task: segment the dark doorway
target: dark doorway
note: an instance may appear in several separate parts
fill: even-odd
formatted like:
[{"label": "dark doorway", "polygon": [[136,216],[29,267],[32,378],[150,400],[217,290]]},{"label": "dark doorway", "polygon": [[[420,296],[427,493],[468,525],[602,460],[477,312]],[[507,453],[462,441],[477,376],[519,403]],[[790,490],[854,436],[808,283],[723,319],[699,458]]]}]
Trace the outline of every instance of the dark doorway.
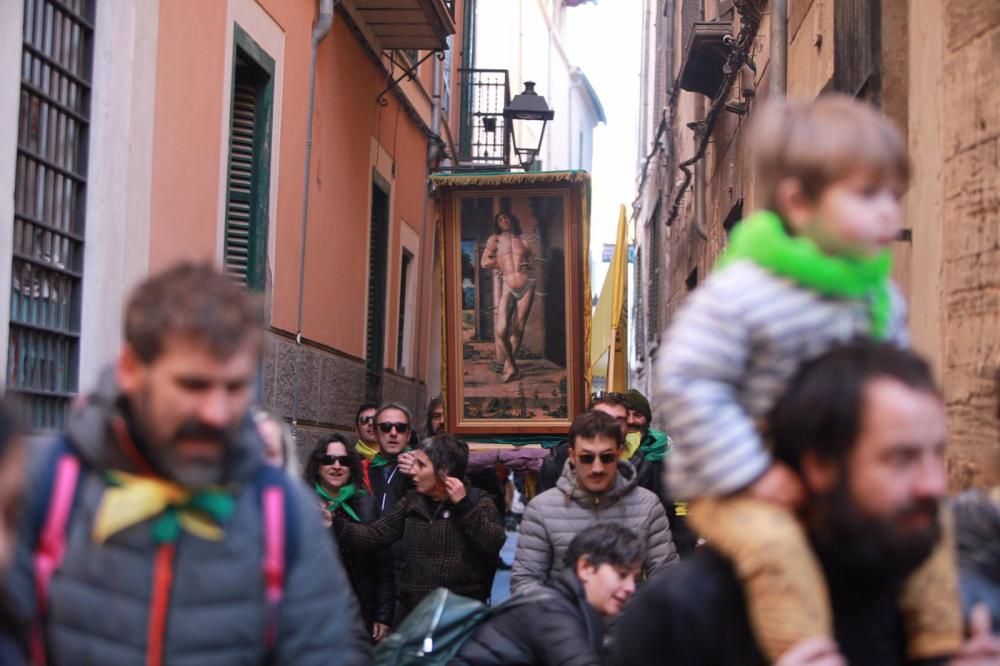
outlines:
[{"label": "dark doorway", "polygon": [[380,403],[382,399],[382,383],[384,367],[385,333],[386,281],[388,273],[387,254],[389,227],[389,194],[375,180],[372,189],[367,311],[366,369],[365,400],[371,402]]}]

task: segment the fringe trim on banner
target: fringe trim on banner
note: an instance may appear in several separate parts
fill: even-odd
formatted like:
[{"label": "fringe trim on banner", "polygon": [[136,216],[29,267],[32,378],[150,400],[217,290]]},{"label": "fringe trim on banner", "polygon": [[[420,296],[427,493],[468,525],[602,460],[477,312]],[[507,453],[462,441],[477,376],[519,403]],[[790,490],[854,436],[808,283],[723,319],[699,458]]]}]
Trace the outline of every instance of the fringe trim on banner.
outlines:
[{"label": "fringe trim on banner", "polygon": [[528,184],[572,183],[589,183],[589,174],[585,171],[556,171],[554,172],[521,172],[517,173],[501,172],[463,174],[446,173],[435,174],[430,177],[430,182],[434,188],[480,186],[488,187],[493,186],[506,186]]}]

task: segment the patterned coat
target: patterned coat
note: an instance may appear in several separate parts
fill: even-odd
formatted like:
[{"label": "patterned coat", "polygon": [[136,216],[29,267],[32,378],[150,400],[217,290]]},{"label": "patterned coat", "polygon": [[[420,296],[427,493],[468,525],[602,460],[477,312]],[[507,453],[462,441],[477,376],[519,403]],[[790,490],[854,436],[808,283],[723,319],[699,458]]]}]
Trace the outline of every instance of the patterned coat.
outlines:
[{"label": "patterned coat", "polygon": [[490,594],[499,554],[505,540],[505,530],[491,498],[475,489],[469,489],[467,496],[457,504],[436,501],[412,490],[387,513],[369,525],[351,523],[335,518],[334,526],[338,538],[351,548],[361,551],[377,551],[398,542],[407,555],[400,574],[398,590],[399,602],[398,617],[403,618],[428,594],[438,587],[444,587],[457,594],[485,601]]}]

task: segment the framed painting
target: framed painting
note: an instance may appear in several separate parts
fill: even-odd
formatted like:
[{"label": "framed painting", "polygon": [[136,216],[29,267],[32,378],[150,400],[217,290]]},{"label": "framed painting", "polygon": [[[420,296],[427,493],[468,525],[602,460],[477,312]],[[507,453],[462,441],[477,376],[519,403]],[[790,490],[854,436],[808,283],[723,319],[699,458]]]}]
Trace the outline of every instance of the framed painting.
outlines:
[{"label": "framed painting", "polygon": [[464,435],[563,435],[585,404],[586,337],[589,333],[589,287],[586,268],[586,225],[587,177],[581,172],[563,172],[552,174],[504,174],[473,176],[434,176],[442,202],[445,331],[443,337],[443,378],[448,432]]}]

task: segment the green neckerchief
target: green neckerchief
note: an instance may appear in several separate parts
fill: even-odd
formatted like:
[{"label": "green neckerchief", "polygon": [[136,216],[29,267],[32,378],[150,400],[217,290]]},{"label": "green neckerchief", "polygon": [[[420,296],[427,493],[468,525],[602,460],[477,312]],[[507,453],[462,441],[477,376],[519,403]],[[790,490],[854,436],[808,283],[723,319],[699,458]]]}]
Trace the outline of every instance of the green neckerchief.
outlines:
[{"label": "green neckerchief", "polygon": [[399,455],[412,451],[412,448],[407,447],[396,456],[390,457],[384,456],[381,450],[372,459],[370,463],[370,467],[379,468],[392,464],[396,464]]},{"label": "green neckerchief", "polygon": [[327,510],[334,514],[338,508],[343,509],[355,522],[361,522],[359,517],[355,511],[349,506],[348,501],[364,491],[357,490],[353,483],[348,483],[341,487],[336,497],[330,495],[319,482],[314,485],[315,492],[323,499],[327,501]]},{"label": "green neckerchief", "polygon": [[790,279],[823,295],[868,300],[871,318],[871,333],[874,338],[885,339],[888,331],[891,300],[889,288],[889,277],[891,270],[891,253],[885,250],[870,258],[825,255],[812,240],[788,234],[779,216],[771,211],[757,211],[734,227],[729,247],[717,264],[717,268],[722,268],[736,261],[746,259],[779,276]]},{"label": "green neckerchief", "polygon": [[663,431],[650,429],[640,444],[639,450],[645,459],[651,462],[659,462],[663,460],[669,451],[670,445],[670,439]]},{"label": "green neckerchief", "polygon": [[174,543],[181,533],[180,515],[183,511],[192,510],[200,511],[206,514],[217,524],[221,526],[226,523],[235,511],[235,501],[232,496],[223,492],[211,492],[205,491],[194,496],[185,504],[178,506],[169,506],[159,518],[152,524],[152,533],[155,544]]}]

